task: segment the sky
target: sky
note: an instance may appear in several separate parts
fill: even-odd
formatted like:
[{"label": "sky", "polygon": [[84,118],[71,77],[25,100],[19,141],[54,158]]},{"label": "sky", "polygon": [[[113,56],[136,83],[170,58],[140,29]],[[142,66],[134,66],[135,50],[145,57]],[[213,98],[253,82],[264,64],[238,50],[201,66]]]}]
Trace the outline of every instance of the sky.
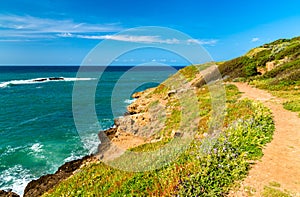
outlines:
[{"label": "sky", "polygon": [[[249,1],[233,0],[229,1],[223,0],[128,0],[84,0],[44,0],[40,1],[32,0],[2,0],[0,4],[0,65],[80,65],[93,48],[104,40],[112,40],[124,43],[145,43],[158,42],[173,45],[178,44],[178,39],[171,36],[161,40],[160,35],[150,34],[148,32],[131,35],[125,30],[145,26],[155,26],[169,28],[179,31],[191,37],[190,41],[201,45],[210,55],[214,61],[222,61],[231,59],[244,54],[250,49],[280,38],[291,38],[300,35],[300,0],[273,1],[267,0],[253,0]],[[153,53],[155,57],[151,56],[150,51],[139,52],[120,56],[114,63],[118,65],[131,65],[150,62],[160,62],[165,64],[184,65],[186,62],[169,54],[159,52]]]}]

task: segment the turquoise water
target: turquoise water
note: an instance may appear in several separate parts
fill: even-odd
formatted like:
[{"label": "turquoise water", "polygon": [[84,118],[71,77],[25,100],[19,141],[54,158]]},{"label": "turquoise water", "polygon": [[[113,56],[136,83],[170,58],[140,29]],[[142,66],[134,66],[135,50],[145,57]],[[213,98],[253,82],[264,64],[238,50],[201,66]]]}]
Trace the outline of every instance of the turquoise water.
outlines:
[{"label": "turquoise water", "polygon": [[[0,189],[10,189],[22,195],[24,189],[28,182],[45,174],[54,173],[58,167],[67,161],[73,160],[96,151],[99,143],[97,136],[98,130],[93,130],[92,124],[85,135],[79,135],[73,120],[72,103],[72,94],[74,82],[79,80],[76,76],[78,67],[0,67],[0,182]],[[141,71],[133,71],[123,82],[118,82],[121,88],[118,88],[118,92],[111,97],[113,90],[121,76],[128,72],[129,67],[111,67],[104,72],[99,72],[102,76],[98,83],[97,90],[95,93],[95,107],[97,115],[98,123],[103,130],[112,126],[114,117],[122,115],[125,111],[127,105],[131,102],[130,95],[126,94],[126,88],[136,86],[135,90],[130,93],[154,86],[161,82],[177,70],[173,68],[148,68]],[[95,76],[95,70],[86,71],[86,78],[80,79],[83,83],[97,79],[88,77],[90,72],[91,76]],[[48,80],[52,77],[63,77],[59,80]]]}]

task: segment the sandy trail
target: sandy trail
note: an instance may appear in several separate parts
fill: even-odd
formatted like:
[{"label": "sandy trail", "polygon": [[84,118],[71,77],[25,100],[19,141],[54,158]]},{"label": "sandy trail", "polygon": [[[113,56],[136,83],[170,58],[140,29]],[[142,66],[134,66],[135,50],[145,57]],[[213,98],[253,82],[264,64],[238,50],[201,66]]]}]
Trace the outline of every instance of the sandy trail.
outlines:
[{"label": "sandy trail", "polygon": [[260,101],[261,102],[272,111],[274,118],[276,129],[272,141],[263,149],[264,155],[261,160],[256,163],[251,169],[247,178],[243,181],[240,189],[229,195],[232,196],[249,196],[249,192],[246,192],[245,189],[254,188],[253,196],[261,196],[264,186],[268,186],[270,182],[276,182],[280,184],[280,189],[283,190],[285,189],[292,192],[296,196],[300,196],[300,119],[297,113],[295,113],[285,110],[282,105],[282,100],[273,96],[266,91],[255,88],[243,83],[232,83],[238,87],[239,91],[243,93],[242,97]]}]

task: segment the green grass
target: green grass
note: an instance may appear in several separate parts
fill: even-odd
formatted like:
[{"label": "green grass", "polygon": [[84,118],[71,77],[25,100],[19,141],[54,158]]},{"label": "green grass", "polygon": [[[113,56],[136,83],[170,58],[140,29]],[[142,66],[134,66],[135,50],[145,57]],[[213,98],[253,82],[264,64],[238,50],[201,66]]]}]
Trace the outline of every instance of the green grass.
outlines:
[{"label": "green grass", "polygon": [[265,185],[264,190],[262,194],[263,197],[292,197],[292,196],[289,192],[285,191],[282,191],[278,189],[266,186]]},{"label": "green grass", "polygon": [[187,81],[190,81],[195,78],[196,74],[197,73],[199,72],[197,67],[193,65],[186,67],[180,70],[179,73],[183,75]]},{"label": "green grass", "polygon": [[[173,130],[188,128],[195,125],[180,125],[181,121],[193,117],[195,110],[201,118],[194,121],[198,130],[195,139],[176,159],[158,169],[142,172],[126,172],[111,167],[101,162],[91,164],[82,168],[78,173],[61,183],[43,196],[177,196],[226,196],[232,188],[238,186],[239,181],[246,177],[251,166],[250,161],[259,160],[263,154],[262,149],[264,145],[272,140],[274,125],[270,111],[260,104],[249,100],[239,100],[241,94],[235,86],[226,84],[226,111],[221,110],[221,115],[225,115],[222,133],[213,138],[206,137],[208,133],[213,132],[214,124],[218,124],[214,116],[216,114],[211,105],[212,100],[207,85],[196,90],[197,102],[188,96],[184,99],[188,105],[185,110],[189,111],[183,116],[181,102],[174,96],[168,96],[168,91],[179,89],[182,85],[195,79],[200,70],[204,69],[212,63],[204,65],[193,65],[184,68],[160,85],[152,92],[148,94],[147,98],[154,98],[166,100],[167,114],[163,128],[158,126],[156,133],[161,141],[146,144],[130,149],[134,152],[143,152],[154,151],[165,147],[168,142],[174,141],[169,137]],[[233,79],[245,81],[260,88],[268,90],[274,95],[285,99],[284,107],[289,110],[299,112],[300,100],[300,58],[300,37],[290,39],[281,39],[254,49],[244,56],[218,64],[222,76],[228,76],[228,80]],[[274,196],[290,196],[289,192],[279,190],[280,184],[272,181],[269,186],[265,186],[263,194],[265,197]],[[257,72],[258,68],[265,69],[267,61],[279,61],[286,57],[291,61],[261,75]],[[132,165],[132,159],[128,151],[118,159],[122,165]],[[153,100],[148,107],[155,107],[159,103]]]},{"label": "green grass", "polygon": [[254,195],[256,191],[256,189],[252,187],[248,186],[245,186],[244,189],[248,196],[254,196]]},{"label": "green grass", "polygon": [[281,186],[280,183],[278,183],[274,181],[272,182],[270,182],[269,185],[273,187],[280,187]]},{"label": "green grass", "polygon": [[[265,108],[261,105],[248,100],[238,101],[240,94],[235,86],[229,85],[226,86],[227,94],[227,103],[228,109],[226,113],[225,124],[225,128],[223,134],[213,140],[203,139],[196,138],[188,148],[172,162],[159,169],[143,172],[127,172],[112,168],[101,162],[88,165],[82,168],[78,173],[61,183],[43,196],[169,196],[173,195],[188,196],[194,195],[207,196],[225,196],[229,191],[237,182],[245,177],[250,167],[249,160],[259,159],[262,155],[262,147],[271,140],[274,127],[270,111]],[[199,111],[206,108],[199,123],[198,129],[199,135],[207,131],[210,114],[210,96],[207,88],[198,89]],[[165,145],[169,139],[167,139],[154,143],[145,144],[130,150],[137,152],[142,152],[155,150]],[[170,127],[177,124],[179,115],[176,106],[171,116],[174,120],[168,123]],[[124,158],[125,165],[131,165],[131,161]],[[176,101],[175,104],[167,104],[177,106]]]},{"label": "green grass", "polygon": [[300,112],[300,100],[292,100],[294,101],[290,101],[286,102],[283,104],[285,109],[295,112]]},{"label": "green grass", "polygon": [[[173,130],[188,128],[195,125],[180,125],[181,121],[193,117],[195,109],[201,118],[194,121],[198,129],[195,140],[174,160],[158,169],[144,172],[127,172],[115,169],[102,163],[95,163],[85,167],[72,177],[64,181],[43,196],[173,196],[177,195],[184,196],[226,196],[232,187],[236,187],[239,181],[246,176],[251,166],[250,161],[259,160],[263,154],[262,149],[264,145],[272,140],[274,125],[270,111],[258,103],[248,100],[239,100],[240,94],[237,88],[232,85],[226,85],[226,111],[222,110],[220,114],[225,115],[222,133],[213,138],[207,138],[207,133],[213,132],[213,126],[218,124],[213,117],[216,113],[211,106],[212,98],[206,85],[196,90],[197,102],[191,97],[186,97],[184,101],[190,105],[186,106],[188,113],[183,116],[181,102],[174,96],[169,96],[168,91],[177,89],[188,82],[193,81],[199,72],[211,64],[206,65],[194,65],[184,68],[160,85],[152,92],[148,94],[147,98],[155,97],[166,101],[167,113],[163,128],[159,127],[157,133],[161,141],[142,145],[129,150],[135,152],[144,152],[153,151],[164,147],[173,140],[169,137]],[[258,87],[269,91],[274,95],[284,99],[284,108],[293,111],[300,112],[300,77],[300,54],[299,50],[300,44],[300,37],[290,39],[281,39],[254,49],[244,56],[218,64],[222,76],[227,76],[228,80],[233,79],[247,82]],[[279,190],[280,184],[273,182],[264,188],[263,196],[290,196],[289,192]],[[258,68],[265,69],[267,62],[275,61],[280,62],[285,57],[288,61],[263,75],[257,72]],[[132,160],[127,152],[119,159],[124,165],[132,165]],[[159,103],[153,100],[148,107],[154,106]]]},{"label": "green grass", "polygon": [[283,105],[284,108],[293,112],[298,112],[300,118],[300,80],[298,81],[292,81],[294,82],[290,83],[287,81],[282,81],[278,83],[276,81],[276,84],[272,83],[277,79],[271,78],[269,79],[257,79],[250,81],[250,84],[262,89],[268,90],[271,94],[284,100]]},{"label": "green grass", "polygon": [[[285,109],[295,112],[299,112],[299,118],[300,116],[300,57],[294,59],[289,62],[285,63],[282,65],[277,67],[261,76],[251,77],[247,79],[250,84],[262,89],[268,90],[272,94],[277,97],[284,99],[283,105]],[[288,47],[284,50],[279,54],[285,54],[285,56],[295,56],[295,52],[294,48],[300,44],[296,39],[297,42],[288,46]]]}]

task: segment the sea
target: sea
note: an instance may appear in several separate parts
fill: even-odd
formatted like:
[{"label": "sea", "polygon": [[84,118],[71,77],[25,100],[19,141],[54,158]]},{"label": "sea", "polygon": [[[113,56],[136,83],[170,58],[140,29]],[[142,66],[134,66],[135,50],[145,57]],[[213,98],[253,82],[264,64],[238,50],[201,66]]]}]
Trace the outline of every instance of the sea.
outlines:
[{"label": "sea", "polygon": [[[26,186],[30,181],[38,178],[43,175],[55,172],[63,163],[97,152],[97,148],[100,142],[97,135],[100,130],[104,130],[113,126],[114,118],[121,116],[126,112],[126,106],[134,101],[131,97],[132,93],[156,86],[182,67],[153,66],[147,66],[139,68],[128,66],[111,66],[107,67],[95,66],[84,69],[84,77],[79,77],[78,71],[82,72],[78,66],[0,66],[0,189],[6,190],[10,189],[22,196]],[[97,85],[94,94],[94,105],[97,127],[90,126],[86,133],[78,132],[78,128],[74,119],[74,85],[80,83],[85,83],[85,88],[89,88],[88,82],[92,82]]]}]

